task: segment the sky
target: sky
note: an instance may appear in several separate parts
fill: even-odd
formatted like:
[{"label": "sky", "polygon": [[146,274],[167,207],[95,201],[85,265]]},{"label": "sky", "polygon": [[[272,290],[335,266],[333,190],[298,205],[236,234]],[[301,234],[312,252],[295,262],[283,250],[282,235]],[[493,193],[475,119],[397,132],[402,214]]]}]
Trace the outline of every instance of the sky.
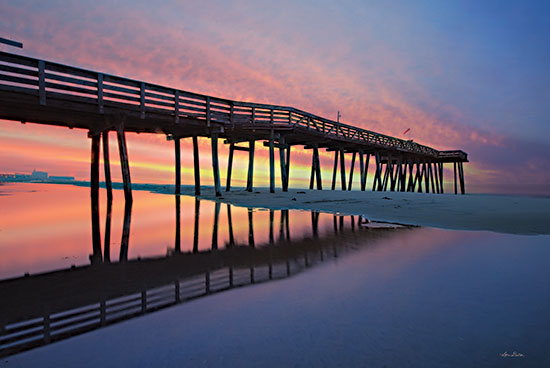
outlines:
[{"label": "sky", "polygon": [[[159,4],[148,1],[96,1],[92,2],[3,0],[0,4],[0,36],[24,42],[23,50],[3,45],[2,50],[205,94],[231,99],[290,106],[336,120],[337,110],[341,111],[343,122],[428,145],[440,150],[461,149],[468,153],[470,162],[465,165],[467,192],[550,195],[550,2],[544,1],[238,1],[165,1]],[[34,169],[47,171],[52,175],[70,175],[83,179],[89,178],[90,143],[85,131],[0,121],[0,172],[28,172]],[[174,179],[173,145],[162,135],[128,134],[131,173],[134,182],[172,183]],[[291,158],[291,186],[306,186],[309,180],[312,152],[294,149]],[[260,186],[268,183],[267,150],[261,147],[257,155],[255,182]],[[209,141],[200,140],[203,184],[211,184]],[[192,158],[189,142],[183,142],[183,184],[192,184]],[[246,155],[238,152],[234,166],[235,185],[240,185],[246,169]],[[322,152],[323,180],[329,182],[332,156]],[[221,147],[222,181],[225,174],[227,147]],[[120,180],[116,159],[113,163],[114,180]],[[116,156],[116,140],[111,136],[112,156]],[[453,174],[448,170],[445,175],[447,182]]]}]

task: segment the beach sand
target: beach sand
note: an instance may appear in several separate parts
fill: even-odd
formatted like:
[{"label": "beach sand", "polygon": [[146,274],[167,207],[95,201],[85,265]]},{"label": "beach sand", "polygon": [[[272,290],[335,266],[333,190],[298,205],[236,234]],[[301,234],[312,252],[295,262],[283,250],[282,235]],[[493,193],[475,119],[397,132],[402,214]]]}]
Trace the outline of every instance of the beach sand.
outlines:
[{"label": "beach sand", "polygon": [[525,234],[550,234],[550,198],[478,194],[463,195],[390,192],[373,192],[290,189],[287,193],[279,191],[270,194],[267,188],[260,188],[251,193],[241,190],[234,190],[230,192],[222,192],[222,197],[217,197],[210,191],[205,191],[201,198],[226,202],[237,206],[279,209],[298,209],[350,215],[361,215],[371,220],[392,222],[413,225],[462,230],[492,231],[502,233]]}]

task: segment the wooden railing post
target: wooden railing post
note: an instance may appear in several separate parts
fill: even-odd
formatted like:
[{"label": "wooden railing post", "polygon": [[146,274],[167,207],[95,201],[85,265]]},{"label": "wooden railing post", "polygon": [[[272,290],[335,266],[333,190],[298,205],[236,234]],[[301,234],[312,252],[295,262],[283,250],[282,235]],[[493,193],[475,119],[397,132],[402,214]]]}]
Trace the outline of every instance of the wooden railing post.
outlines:
[{"label": "wooden railing post", "polygon": [[140,87],[140,105],[141,115],[141,119],[145,119],[145,83],[143,82],[141,82]]},{"label": "wooden railing post", "polygon": [[45,80],[45,63],[43,60],[39,60],[38,63],[38,74],[39,96],[39,101],[40,105],[46,105],[46,101]]},{"label": "wooden railing post", "polygon": [[99,113],[102,114],[104,113],[104,109],[103,90],[103,75],[102,73],[98,73],[97,80],[97,97]]},{"label": "wooden railing post", "polygon": [[207,127],[210,127],[211,125],[211,119],[210,102],[210,98],[208,95],[206,98],[206,113]]},{"label": "wooden railing post", "polygon": [[232,127],[234,127],[234,103],[235,102],[231,101],[230,106],[230,122]]},{"label": "wooden railing post", "polygon": [[179,122],[179,98],[180,94],[179,90],[175,90],[174,97],[174,105],[175,123],[178,124]]}]

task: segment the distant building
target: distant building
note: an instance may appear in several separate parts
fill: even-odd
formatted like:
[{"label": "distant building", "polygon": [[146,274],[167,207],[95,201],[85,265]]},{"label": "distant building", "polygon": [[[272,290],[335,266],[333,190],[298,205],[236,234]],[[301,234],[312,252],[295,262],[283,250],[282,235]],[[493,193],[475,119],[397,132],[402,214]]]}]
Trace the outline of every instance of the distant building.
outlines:
[{"label": "distant building", "polygon": [[42,180],[47,180],[48,178],[48,174],[49,173],[40,171],[34,170],[33,171],[31,175],[32,180],[33,179]]},{"label": "distant building", "polygon": [[49,180],[54,181],[73,181],[76,179],[72,176],[49,176]]}]

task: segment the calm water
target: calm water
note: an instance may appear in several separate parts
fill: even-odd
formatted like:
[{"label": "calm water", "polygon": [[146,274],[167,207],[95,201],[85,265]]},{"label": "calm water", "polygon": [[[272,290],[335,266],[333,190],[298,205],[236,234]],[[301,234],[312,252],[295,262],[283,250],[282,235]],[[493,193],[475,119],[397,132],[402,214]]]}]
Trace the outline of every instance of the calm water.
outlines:
[{"label": "calm water", "polygon": [[[48,339],[58,342],[2,358],[0,364],[11,367],[58,366],[377,366],[399,367],[406,366],[550,366],[550,286],[550,237],[453,231],[424,228],[368,229],[354,218],[295,211],[256,211],[201,201],[181,196],[180,241],[176,240],[176,202],[173,196],[134,191],[128,246],[121,249],[124,209],[121,193],[115,192],[108,252],[94,252],[91,240],[89,193],[86,188],[39,184],[17,184],[0,186],[0,230],[0,325],[10,332],[29,327],[24,322],[34,317],[37,333],[27,343],[44,342],[47,323]],[[101,238],[105,238],[106,204],[101,204]]]}]

